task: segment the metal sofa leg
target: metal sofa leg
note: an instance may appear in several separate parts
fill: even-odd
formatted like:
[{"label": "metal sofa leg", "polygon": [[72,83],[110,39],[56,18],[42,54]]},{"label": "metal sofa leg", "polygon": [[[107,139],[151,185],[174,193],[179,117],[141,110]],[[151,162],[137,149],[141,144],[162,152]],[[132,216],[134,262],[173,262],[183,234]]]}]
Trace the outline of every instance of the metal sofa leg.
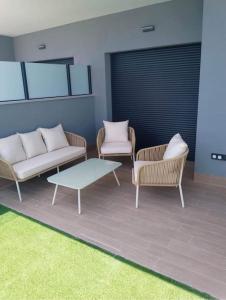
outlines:
[{"label": "metal sofa leg", "polygon": [[22,202],[22,200],[20,188],[18,181],[16,181],[16,185],[19,198],[19,201]]},{"label": "metal sofa leg", "polygon": [[184,200],[182,188],[181,184],[179,184],[179,188],[181,201],[182,206],[184,209]]},{"label": "metal sofa leg", "polygon": [[137,184],[136,189],[136,208],[140,207],[139,206],[139,202],[138,204],[139,200],[139,187]]}]

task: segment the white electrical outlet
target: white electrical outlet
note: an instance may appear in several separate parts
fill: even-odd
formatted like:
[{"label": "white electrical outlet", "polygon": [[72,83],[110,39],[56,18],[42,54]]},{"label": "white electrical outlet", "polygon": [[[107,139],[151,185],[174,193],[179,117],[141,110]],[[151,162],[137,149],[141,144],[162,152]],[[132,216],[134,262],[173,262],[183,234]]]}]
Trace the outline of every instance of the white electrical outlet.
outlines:
[{"label": "white electrical outlet", "polygon": [[216,160],[222,161],[226,161],[226,154],[211,153],[211,159]]}]

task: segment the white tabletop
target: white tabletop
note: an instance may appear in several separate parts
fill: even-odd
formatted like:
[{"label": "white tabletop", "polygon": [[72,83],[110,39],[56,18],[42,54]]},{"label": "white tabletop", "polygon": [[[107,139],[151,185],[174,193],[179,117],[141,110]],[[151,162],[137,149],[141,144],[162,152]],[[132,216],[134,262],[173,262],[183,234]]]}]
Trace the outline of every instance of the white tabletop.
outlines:
[{"label": "white tabletop", "polygon": [[116,169],[121,166],[121,163],[107,160],[104,160],[96,158],[92,158],[58,173],[47,178],[48,182],[59,185],[75,189],[82,189],[96,181],[107,174],[114,171]]}]

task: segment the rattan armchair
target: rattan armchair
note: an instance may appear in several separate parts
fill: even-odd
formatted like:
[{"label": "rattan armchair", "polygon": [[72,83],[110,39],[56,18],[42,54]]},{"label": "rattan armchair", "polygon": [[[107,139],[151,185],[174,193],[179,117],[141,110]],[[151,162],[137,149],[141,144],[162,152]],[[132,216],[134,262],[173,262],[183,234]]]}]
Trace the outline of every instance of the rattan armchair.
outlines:
[{"label": "rattan armchair", "polygon": [[98,154],[99,158],[103,158],[108,156],[130,156],[132,160],[135,160],[135,151],[136,141],[135,132],[133,128],[132,127],[128,127],[128,139],[131,143],[132,147],[132,151],[128,153],[116,153],[104,154],[101,152],[101,148],[104,142],[105,138],[105,128],[101,128],[98,133],[96,143],[97,141],[97,146]]},{"label": "rattan armchair", "polygon": [[182,177],[185,164],[187,156],[189,151],[188,150],[183,154],[175,158],[171,159],[163,160],[163,156],[165,152],[167,144],[149,148],[142,149],[138,151],[136,159],[138,161],[149,161],[150,164],[145,162],[145,165],[139,167],[137,171],[136,178],[133,169],[132,180],[133,183],[136,187],[136,208],[138,208],[139,194],[139,186],[158,186],[175,187],[179,187],[181,202],[183,208],[184,206],[184,201],[182,187]]}]

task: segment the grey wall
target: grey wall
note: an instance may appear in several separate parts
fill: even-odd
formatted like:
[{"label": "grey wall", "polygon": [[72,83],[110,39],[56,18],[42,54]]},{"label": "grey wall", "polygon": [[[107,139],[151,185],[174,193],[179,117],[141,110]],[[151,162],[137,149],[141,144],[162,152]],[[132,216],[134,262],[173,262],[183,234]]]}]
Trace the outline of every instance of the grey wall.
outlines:
[{"label": "grey wall", "polygon": [[0,61],[14,61],[14,51],[13,38],[5,36],[0,35]]},{"label": "grey wall", "polygon": [[[201,72],[196,154],[196,172],[206,174],[220,176],[226,176],[226,162],[211,161],[210,156],[211,152],[226,153],[226,139],[222,132],[226,126],[226,82],[226,4],[225,0],[204,0],[204,12],[202,10],[203,0],[173,0],[169,2],[94,19],[55,28],[14,38],[15,56],[17,60],[36,60],[75,56],[75,61],[85,64],[90,64],[92,68],[94,99],[82,99],[78,102],[65,101],[53,103],[43,102],[32,104],[2,106],[0,110],[0,128],[9,133],[18,128],[33,128],[39,123],[50,125],[60,119],[66,122],[66,126],[75,130],[79,128],[80,132],[94,139],[94,121],[98,129],[101,125],[102,119],[111,118],[110,63],[109,53],[127,50],[147,48],[159,46],[181,44],[202,41],[202,51]],[[156,24],[156,32],[145,34],[141,32],[140,27],[149,24]],[[79,123],[90,117],[89,124],[84,130]],[[48,49],[41,51],[36,48],[41,43],[46,43]],[[95,122],[91,111],[91,108],[95,108]],[[26,109],[35,117],[27,117]],[[18,116],[23,117],[21,126]],[[203,34],[202,31],[202,11],[203,15]],[[4,53],[11,53],[7,49]],[[1,49],[3,48],[0,38]]]},{"label": "grey wall", "polygon": [[51,127],[61,123],[63,124],[65,130],[66,130],[78,133],[85,137],[89,143],[93,144],[95,142],[94,138],[95,134],[94,109],[94,100],[92,96],[84,97],[72,99],[55,100],[37,101],[29,101],[26,103],[20,103],[0,105],[0,138],[18,132],[26,132],[31,131],[40,126],[43,127]]},{"label": "grey wall", "polygon": [[202,48],[201,71],[200,91],[199,104],[197,138],[196,163],[196,172],[206,174],[218,176],[226,176],[226,162],[214,161],[210,159],[211,152],[226,153],[226,136],[225,132],[226,126],[226,0],[220,0],[215,1],[209,0],[204,0],[203,25]]},{"label": "grey wall", "polygon": [[[55,28],[21,36],[14,39],[15,52],[16,60],[25,60],[29,61],[74,56],[76,62],[92,65],[93,91],[95,95],[95,114],[96,128],[100,128],[103,119],[111,118],[111,97],[109,80],[110,72],[109,57],[106,53],[168,45],[182,44],[201,41],[202,21],[202,0],[175,0],[165,3],[154,5],[125,12],[102,17]],[[141,26],[155,24],[156,28],[155,32],[143,34],[141,30]],[[47,49],[42,51],[38,50],[38,45],[42,43],[47,43]],[[42,104],[44,109],[46,104]]]}]

